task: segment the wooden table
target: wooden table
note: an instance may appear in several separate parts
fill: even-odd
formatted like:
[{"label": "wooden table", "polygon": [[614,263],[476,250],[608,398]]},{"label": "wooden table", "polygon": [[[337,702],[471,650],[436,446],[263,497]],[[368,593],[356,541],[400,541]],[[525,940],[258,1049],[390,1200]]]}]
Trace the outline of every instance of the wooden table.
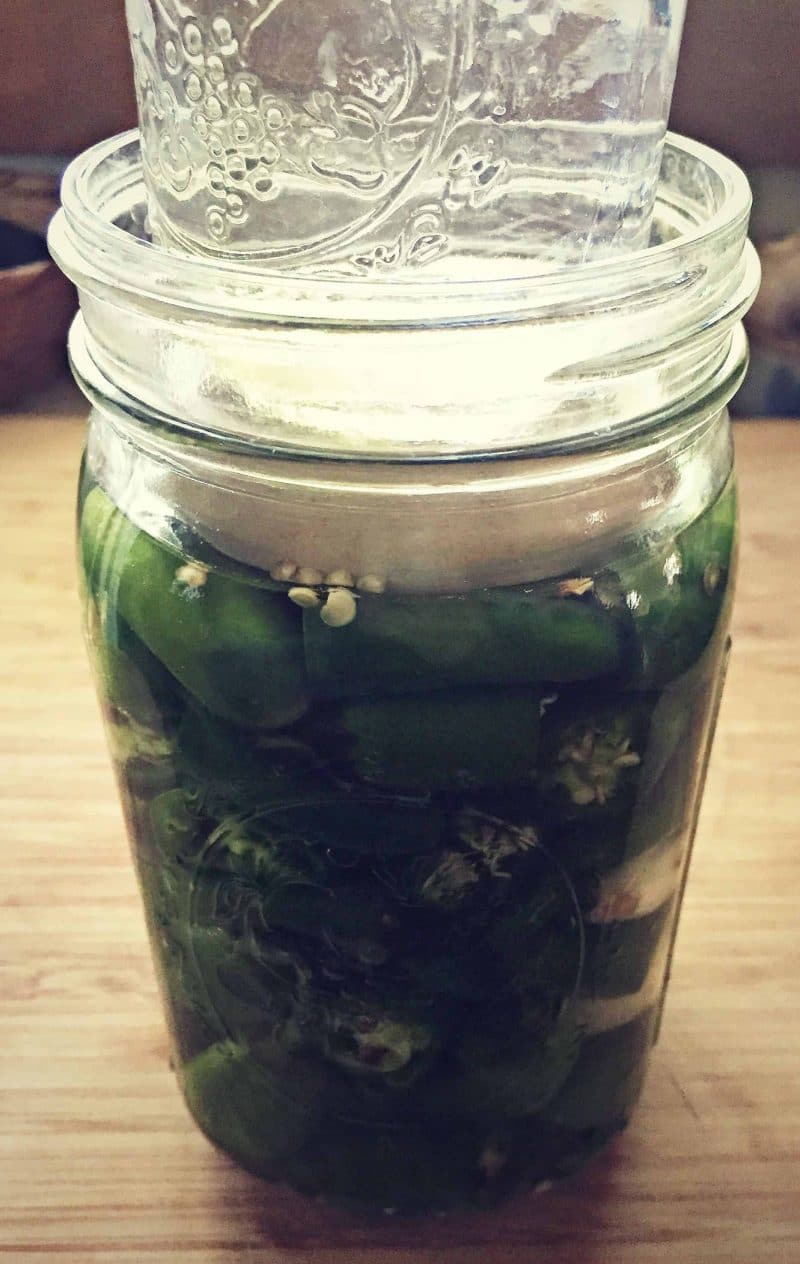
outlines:
[{"label": "wooden table", "polygon": [[79,629],[73,557],[73,500],[84,408],[66,387],[27,413],[0,419],[2,626],[0,734],[0,905],[0,1260],[168,1264],[564,1264],[699,1264],[789,1264],[800,1259],[800,584],[800,423],[737,424],[744,527],[735,647],[682,923],[665,1023],[639,1114],[628,1133],[567,1188],[517,1201],[503,1215],[476,1214],[450,1221],[360,1224],[255,1182],[214,1151],[189,1121],[167,1065],[166,1044],[135,886]]}]

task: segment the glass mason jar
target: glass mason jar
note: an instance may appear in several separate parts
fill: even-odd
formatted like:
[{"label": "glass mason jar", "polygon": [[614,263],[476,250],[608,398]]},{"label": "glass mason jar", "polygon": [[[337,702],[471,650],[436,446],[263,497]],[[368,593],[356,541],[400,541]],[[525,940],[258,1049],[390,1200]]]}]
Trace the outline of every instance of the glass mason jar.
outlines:
[{"label": "glass mason jar", "polygon": [[75,373],[93,406],[79,494],[79,540],[87,637],[138,871],[182,1092],[203,1132],[248,1169],[313,1194],[372,1208],[414,1211],[485,1202],[570,1171],[628,1122],[659,1023],[686,869],[725,666],[736,554],[736,500],[726,403],[742,376],[746,348],[739,319],[754,294],[758,266],[745,238],[750,196],[740,172],[717,154],[673,137],[666,150],[652,247],[629,257],[537,276],[469,283],[309,281],[166,254],[142,238],[144,191],[135,137],[101,144],[72,164],[50,244],[83,302],[70,342]]}]

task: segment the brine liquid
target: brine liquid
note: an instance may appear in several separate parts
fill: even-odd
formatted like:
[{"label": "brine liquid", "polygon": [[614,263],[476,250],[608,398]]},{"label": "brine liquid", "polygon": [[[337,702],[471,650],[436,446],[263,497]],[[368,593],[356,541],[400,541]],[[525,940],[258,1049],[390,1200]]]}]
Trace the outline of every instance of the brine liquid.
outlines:
[{"label": "brine liquid", "polygon": [[143,534],[89,482],[82,489],[81,535],[88,633],[185,1096],[203,1131],[247,1168],[309,1193],[383,1209],[422,1210],[491,1201],[520,1186],[564,1175],[626,1124],[639,1093],[658,1017],[725,652],[735,521],[733,489],[674,538],[647,541],[596,572],[451,597],[393,593],[391,576],[317,575],[312,559],[276,559],[269,576],[226,565],[185,529],[176,528],[171,549]]}]

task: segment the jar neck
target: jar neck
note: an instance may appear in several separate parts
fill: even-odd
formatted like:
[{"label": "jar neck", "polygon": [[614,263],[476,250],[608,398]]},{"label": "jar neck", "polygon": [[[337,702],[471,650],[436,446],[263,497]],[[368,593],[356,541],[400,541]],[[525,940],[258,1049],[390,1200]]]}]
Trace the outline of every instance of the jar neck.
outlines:
[{"label": "jar neck", "polygon": [[524,583],[580,567],[591,571],[613,552],[622,552],[645,535],[672,535],[695,518],[723,487],[733,460],[726,409],[707,405],[641,436],[588,452],[440,463],[339,460],[309,456],[301,459],[192,441],[99,404],[92,415],[87,452],[89,470],[127,515],[148,533],[175,544],[175,520],[216,553],[267,573],[286,559],[327,573],[337,570],[384,576],[391,588],[416,591],[457,591],[488,585]]},{"label": "jar neck", "polygon": [[364,281],[271,272],[228,261],[191,258],[157,249],[146,238],[141,160],[135,135],[108,141],[73,162],[63,184],[63,206],[49,231],[52,252],[80,290],[81,313],[72,332],[71,352],[79,380],[91,396],[114,397],[131,413],[158,415],[194,434],[217,434],[242,444],[332,455],[427,460],[577,448],[599,441],[612,444],[714,396],[719,407],[734,389],[743,359],[739,321],[755,293],[759,263],[746,237],[750,200],[747,182],[735,166],[713,151],[673,135],[665,147],[651,246],[631,254],[570,267],[521,273],[525,263],[511,258],[501,276],[482,277],[474,259],[463,259],[464,275],[437,281],[409,268],[396,279]]}]

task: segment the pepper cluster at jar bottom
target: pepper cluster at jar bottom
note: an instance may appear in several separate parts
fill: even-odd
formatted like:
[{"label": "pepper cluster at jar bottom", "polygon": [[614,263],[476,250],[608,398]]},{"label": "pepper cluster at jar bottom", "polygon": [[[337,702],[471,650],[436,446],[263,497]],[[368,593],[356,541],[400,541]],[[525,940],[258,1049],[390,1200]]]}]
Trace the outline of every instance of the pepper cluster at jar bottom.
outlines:
[{"label": "pepper cluster at jar bottom", "polygon": [[594,572],[451,595],[397,592],[389,576],[319,573],[311,559],[277,559],[267,575],[224,559],[177,521],[167,544],[140,530],[87,475],[79,499],[87,632],[128,820],[186,1101],[205,1133],[248,1169],[315,1195],[375,1208],[414,1211],[491,1201],[519,1187],[566,1174],[625,1124],[639,1092],[656,1025],[726,646],[736,511],[730,482],[708,510],[678,531],[629,544]]}]

